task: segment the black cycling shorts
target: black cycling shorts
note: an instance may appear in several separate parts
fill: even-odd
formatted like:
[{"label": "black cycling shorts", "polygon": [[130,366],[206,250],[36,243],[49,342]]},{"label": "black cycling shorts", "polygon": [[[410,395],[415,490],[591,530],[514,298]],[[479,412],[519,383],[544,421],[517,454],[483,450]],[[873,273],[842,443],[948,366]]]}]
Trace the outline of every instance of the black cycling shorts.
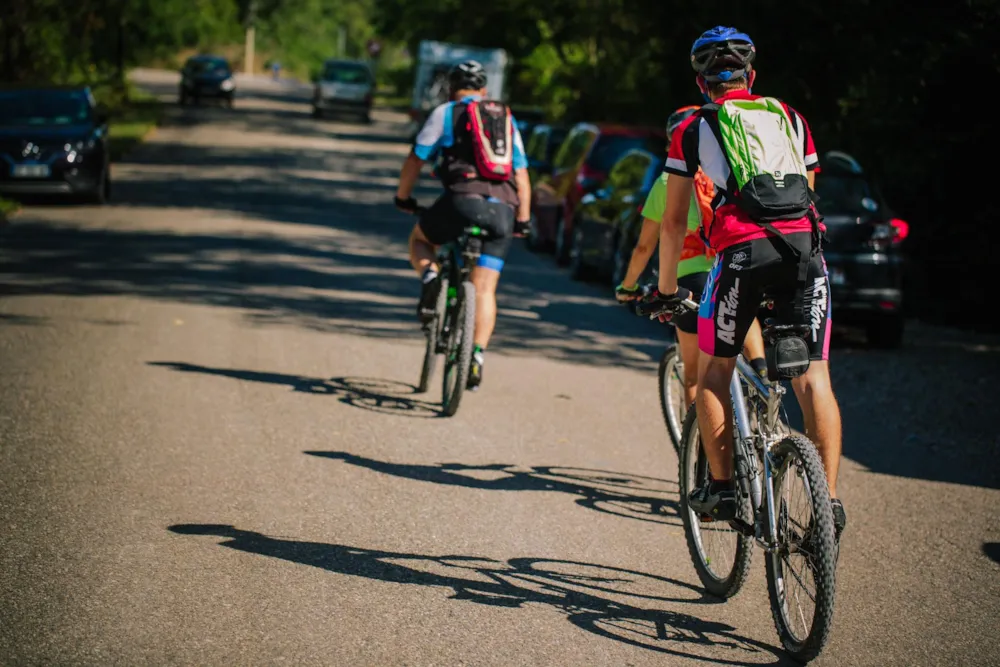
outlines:
[{"label": "black cycling shorts", "polygon": [[[830,288],[825,262],[821,253],[814,256],[809,262],[802,304],[795,304],[798,284],[798,262],[780,238],[768,237],[730,246],[717,255],[702,296],[698,313],[699,350],[717,357],[732,358],[740,353],[749,327],[757,315],[764,295],[774,300],[773,318],[780,324],[807,324],[811,332],[806,338],[812,360],[826,360],[829,356],[831,316]],[[795,233],[783,237],[800,252],[810,252],[811,233]]]},{"label": "black cycling shorts", "polygon": [[[692,300],[698,301],[705,287],[709,273],[706,271],[686,275],[677,279],[678,286],[688,289],[692,292]],[[685,310],[682,314],[674,315],[671,320],[679,331],[692,335],[697,334],[698,328],[698,315],[696,311]]]},{"label": "black cycling shorts", "polygon": [[514,228],[515,212],[513,207],[498,200],[480,195],[472,195],[445,193],[422,215],[418,224],[422,232],[433,245],[440,245],[450,242],[459,237],[467,226],[478,226],[486,232],[478,265],[498,271],[502,270],[506,256],[510,246]]}]

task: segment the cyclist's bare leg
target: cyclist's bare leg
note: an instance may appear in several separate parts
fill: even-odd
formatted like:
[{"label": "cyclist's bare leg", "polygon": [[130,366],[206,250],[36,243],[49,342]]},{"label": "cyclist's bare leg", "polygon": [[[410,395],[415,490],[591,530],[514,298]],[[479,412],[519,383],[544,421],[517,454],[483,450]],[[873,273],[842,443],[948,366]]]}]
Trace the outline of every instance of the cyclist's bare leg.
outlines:
[{"label": "cyclist's bare leg", "polygon": [[688,406],[695,400],[697,391],[699,348],[697,334],[686,333],[676,329],[680,357],[684,367],[683,378],[685,401],[684,405]]},{"label": "cyclist's bare leg", "polygon": [[724,358],[700,353],[698,366],[699,374],[696,406],[701,437],[713,478],[717,480],[730,480],[733,476],[733,460],[732,407],[730,395],[730,383],[736,364],[735,358]]},{"label": "cyclist's bare leg", "polygon": [[499,271],[481,266],[475,266],[471,272],[471,279],[476,289],[476,306],[474,344],[485,350],[494,331],[496,320],[496,291],[500,275]]},{"label": "cyclist's bare leg", "polygon": [[409,238],[409,255],[411,264],[417,272],[419,276],[423,276],[426,269],[430,267],[435,271],[439,271],[440,269],[436,262],[437,247],[428,240],[420,228],[419,224],[415,224],[413,229]]},{"label": "cyclist's bare leg", "polygon": [[802,411],[807,437],[814,442],[819,450],[827,477],[831,498],[837,498],[836,486],[842,449],[842,428],[839,407],[832,389],[829,372],[829,361],[811,361],[808,371],[804,375],[792,380],[792,385]]},{"label": "cyclist's bare leg", "polygon": [[743,352],[746,360],[764,358],[765,354],[764,343],[762,336],[762,331],[760,323],[758,319],[754,318],[751,324],[744,342]]}]

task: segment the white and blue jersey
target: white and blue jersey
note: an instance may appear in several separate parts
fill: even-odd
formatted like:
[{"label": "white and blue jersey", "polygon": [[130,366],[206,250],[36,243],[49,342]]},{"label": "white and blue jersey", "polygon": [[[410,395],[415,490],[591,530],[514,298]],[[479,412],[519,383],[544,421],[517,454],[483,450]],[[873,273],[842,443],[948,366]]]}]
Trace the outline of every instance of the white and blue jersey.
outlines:
[{"label": "white and blue jersey", "polygon": [[[456,102],[447,102],[435,108],[430,115],[416,138],[413,150],[417,157],[426,162],[435,161],[440,155],[442,149],[449,148],[454,145],[454,108],[456,104],[462,104],[478,100],[480,96],[467,96]],[[528,165],[521,135],[517,127],[516,119],[512,115],[514,141],[513,164],[514,169],[526,169]]]}]

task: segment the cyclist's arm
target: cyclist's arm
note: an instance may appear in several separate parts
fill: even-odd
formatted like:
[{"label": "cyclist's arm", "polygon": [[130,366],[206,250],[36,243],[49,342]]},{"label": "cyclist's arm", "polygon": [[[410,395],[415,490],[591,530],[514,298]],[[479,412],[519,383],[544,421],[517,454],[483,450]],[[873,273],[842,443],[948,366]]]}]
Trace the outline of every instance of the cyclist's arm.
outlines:
[{"label": "cyclist's arm", "polygon": [[424,161],[411,152],[404,162],[400,175],[396,196],[400,199],[405,200],[409,198],[419,178]]},{"label": "cyclist's arm", "polygon": [[526,155],[521,134],[512,115],[511,120],[513,127],[513,154],[514,180],[517,191],[519,202],[516,218],[518,222],[526,222],[530,219],[531,211],[531,188]]},{"label": "cyclist's arm", "polygon": [[519,201],[516,218],[518,222],[526,222],[530,219],[531,213],[531,190],[529,174],[527,169],[515,169],[514,179]]},{"label": "cyclist's arm", "polygon": [[417,136],[412,149],[403,164],[396,196],[404,200],[409,198],[419,178],[421,170],[425,162],[433,160],[436,156],[442,144],[445,134],[445,129],[451,121],[450,113],[450,105],[444,104],[434,109],[427,119]]},{"label": "cyclist's arm", "polygon": [[633,250],[629,264],[622,285],[630,289],[636,286],[639,279],[646,268],[653,253],[656,249],[660,233],[660,222],[654,219],[644,217],[638,240]]},{"label": "cyclist's arm", "polygon": [[688,212],[693,189],[693,178],[673,173],[667,181],[666,205],[661,224],[658,290],[663,294],[674,294],[677,290],[677,272],[687,228]]},{"label": "cyclist's arm", "polygon": [[815,191],[815,182],[816,170],[809,170],[807,173],[807,177],[809,188]]}]

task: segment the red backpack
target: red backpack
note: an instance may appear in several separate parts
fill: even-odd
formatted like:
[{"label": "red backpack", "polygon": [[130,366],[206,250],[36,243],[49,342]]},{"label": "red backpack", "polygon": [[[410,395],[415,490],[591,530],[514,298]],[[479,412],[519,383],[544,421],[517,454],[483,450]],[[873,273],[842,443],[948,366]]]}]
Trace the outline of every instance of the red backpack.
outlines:
[{"label": "red backpack", "polygon": [[508,107],[501,102],[492,100],[469,101],[467,109],[469,122],[467,128],[471,137],[471,145],[477,171],[481,178],[492,181],[509,181],[513,174],[514,133],[512,116]]}]

